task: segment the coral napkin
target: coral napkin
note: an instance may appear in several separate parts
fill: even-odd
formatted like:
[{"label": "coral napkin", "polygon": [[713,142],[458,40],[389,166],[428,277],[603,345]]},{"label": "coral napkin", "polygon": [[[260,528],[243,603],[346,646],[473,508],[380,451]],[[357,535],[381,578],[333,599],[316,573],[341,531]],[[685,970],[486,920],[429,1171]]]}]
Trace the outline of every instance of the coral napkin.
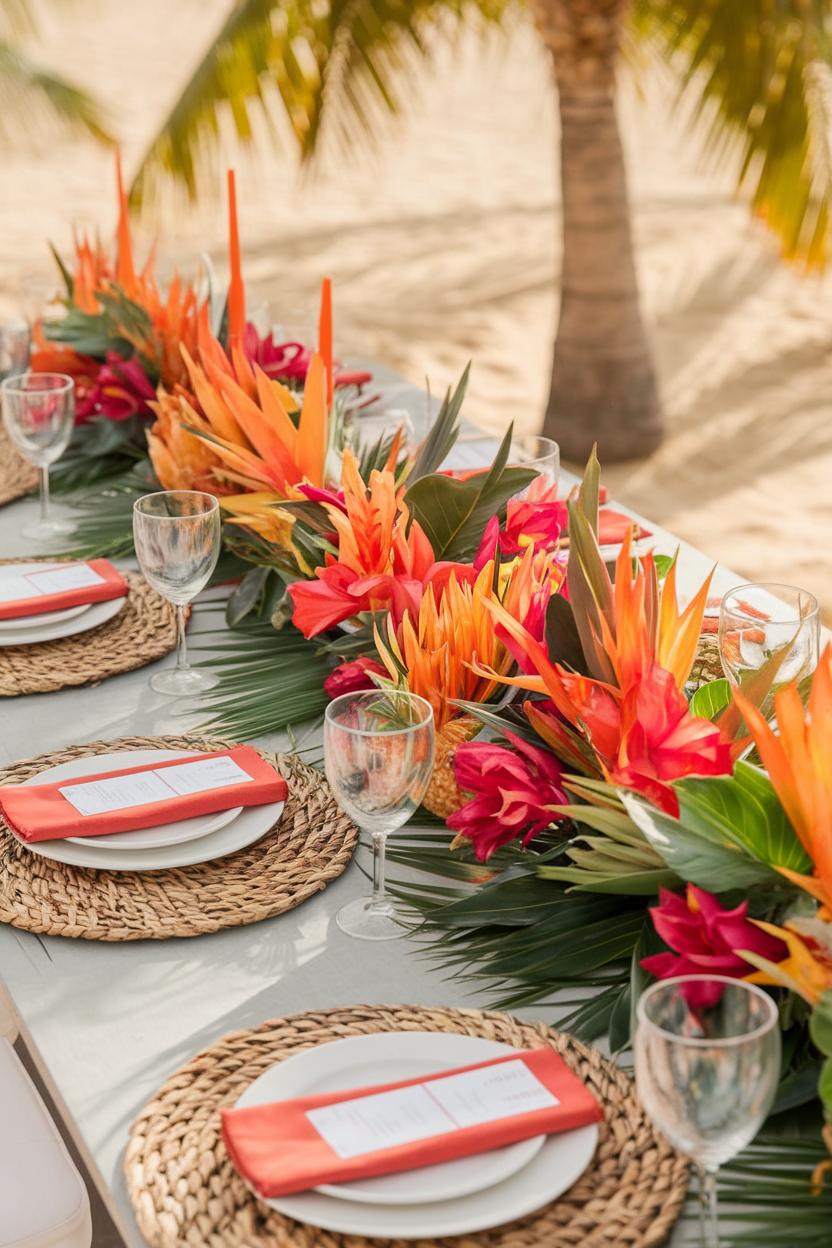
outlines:
[{"label": "coral napkin", "polygon": [[602,1112],[594,1097],[551,1048],[541,1048],[412,1080],[249,1107],[222,1109],[222,1134],[232,1161],[243,1178],[263,1198],[274,1198],[326,1183],[336,1183],[429,1166],[500,1147],[537,1135],[567,1131],[601,1119]]},{"label": "coral napkin", "polygon": [[103,773],[94,772],[94,758],[90,759],[91,774],[55,783],[32,786],[15,785],[0,787],[0,810],[10,828],[27,843],[76,836],[87,837],[124,832],[225,810],[238,806],[253,806],[285,800],[287,793],[286,781],[250,746],[241,746],[226,750]]},{"label": "coral napkin", "polygon": [[636,530],[636,537],[640,539],[651,535],[651,531],[637,524],[632,517],[602,507],[599,512],[599,527],[598,540],[600,545],[614,545],[623,543],[629,531],[635,526]]},{"label": "coral napkin", "polygon": [[13,565],[7,565],[0,580],[0,620],[28,617],[75,606],[91,604],[127,596],[128,586],[124,578],[107,560],[97,559],[86,563],[65,564],[32,572],[16,574]]}]

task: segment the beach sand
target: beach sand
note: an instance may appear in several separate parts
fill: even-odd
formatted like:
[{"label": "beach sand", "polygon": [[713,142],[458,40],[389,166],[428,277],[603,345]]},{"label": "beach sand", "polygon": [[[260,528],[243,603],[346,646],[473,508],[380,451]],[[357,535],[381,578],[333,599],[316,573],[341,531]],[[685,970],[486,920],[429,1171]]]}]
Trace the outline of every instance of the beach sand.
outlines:
[{"label": "beach sand", "polygon": [[[346,158],[328,150],[317,172],[300,177],[292,153],[230,154],[238,170],[245,266],[252,302],[267,298],[291,320],[312,319],[320,276],[331,272],[336,282],[336,349],[373,356],[414,381],[442,390],[473,360],[467,417],[500,431],[511,418],[522,430],[534,430],[541,420],[557,306],[559,261],[556,116],[548,65],[531,29],[521,26],[509,36],[467,34],[441,48],[396,121],[384,120],[374,149],[363,143]],[[735,194],[730,170],[713,171],[702,161],[701,142],[672,111],[673,82],[666,69],[647,68],[637,84],[625,73],[620,102],[645,311],[656,353],[668,425],[665,445],[646,462],[608,468],[603,475],[614,494],[747,577],[796,582],[815,592],[832,616],[832,421],[832,309],[829,279],[807,278],[779,263],[776,244]],[[53,14],[33,48],[44,61],[92,89],[106,107],[131,172],[151,136],[228,7],[228,0],[144,0],[140,7],[121,0],[80,1]],[[48,269],[47,238],[66,248],[72,221],[113,231],[112,156],[88,140],[38,141],[5,155],[0,202],[0,307],[12,306],[21,273]],[[166,211],[140,228],[160,234],[160,254],[187,270],[206,249],[224,269],[224,212],[218,186],[196,211]]]}]

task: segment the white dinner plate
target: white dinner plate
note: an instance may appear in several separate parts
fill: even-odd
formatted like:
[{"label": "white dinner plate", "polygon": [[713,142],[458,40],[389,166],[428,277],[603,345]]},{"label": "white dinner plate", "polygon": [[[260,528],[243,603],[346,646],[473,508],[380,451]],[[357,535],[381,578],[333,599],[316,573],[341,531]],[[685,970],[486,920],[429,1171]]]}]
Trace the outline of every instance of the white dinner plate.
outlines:
[{"label": "white dinner plate", "polygon": [[[427,1032],[423,1033],[384,1033],[348,1038],[302,1051],[268,1070],[245,1091],[238,1104],[253,1104],[393,1082],[489,1060],[516,1052],[508,1046],[478,1038]],[[509,1176],[528,1162],[541,1149],[546,1136],[540,1135],[496,1150],[428,1167],[340,1184],[322,1185],[314,1190],[345,1200],[390,1205],[431,1202],[450,1199],[480,1190]]]},{"label": "white dinner plate", "polygon": [[[0,631],[19,631],[30,626],[57,623],[77,616],[89,609],[92,604],[87,603],[55,611],[38,613],[6,620],[0,620]],[[33,561],[25,563],[8,565],[0,568],[0,584],[5,576],[17,577],[38,571],[47,571],[64,566],[63,564],[49,561]],[[31,597],[37,597],[33,589]]]},{"label": "white dinner plate", "polygon": [[[124,833],[106,839],[122,841],[122,847],[109,846],[104,848],[97,843],[103,838],[69,838],[34,843],[20,842],[30,851],[41,856],[80,867],[122,871],[143,870],[159,870],[205,862],[228,855],[257,841],[273,827],[282,813],[284,802],[234,809],[241,813],[219,812],[224,819],[221,825],[185,840],[153,847],[136,848],[130,840],[136,833]],[[193,750],[146,749],[87,756],[48,768],[23,782],[29,787],[90,774],[92,765],[100,772],[114,771],[133,765],[141,765],[195,756]],[[198,820],[179,821],[179,829]],[[159,832],[159,828],[141,830],[151,833]],[[218,816],[205,816],[206,821]]]},{"label": "white dinner plate", "polygon": [[0,647],[25,646],[58,639],[82,633],[108,621],[116,616],[126,606],[127,596],[87,605],[84,610],[69,618],[52,624],[34,623],[35,617],[28,617],[21,622],[19,627],[6,629],[0,635]]},{"label": "white dinner plate", "polygon": [[[590,1162],[598,1142],[597,1123],[571,1131],[534,1140],[535,1152],[517,1165],[517,1145],[449,1163],[351,1184],[333,1185],[264,1202],[289,1217],[329,1230],[349,1234],[408,1239],[433,1238],[474,1233],[531,1213],[569,1189]],[[511,1048],[488,1041],[439,1033],[393,1033],[351,1038],[306,1050],[264,1073],[239,1098],[239,1106],[295,1096],[412,1078],[514,1052]],[[472,1186],[474,1169],[480,1178],[491,1165],[504,1166],[503,1178]],[[452,1182],[463,1195],[437,1199],[437,1193],[449,1192]],[[388,1203],[395,1182],[401,1203]]]},{"label": "white dinner plate", "polygon": [[32,627],[55,624],[75,617],[90,609],[93,604],[89,603],[79,605],[61,610],[28,615],[0,621],[0,632],[12,631],[19,632]]}]

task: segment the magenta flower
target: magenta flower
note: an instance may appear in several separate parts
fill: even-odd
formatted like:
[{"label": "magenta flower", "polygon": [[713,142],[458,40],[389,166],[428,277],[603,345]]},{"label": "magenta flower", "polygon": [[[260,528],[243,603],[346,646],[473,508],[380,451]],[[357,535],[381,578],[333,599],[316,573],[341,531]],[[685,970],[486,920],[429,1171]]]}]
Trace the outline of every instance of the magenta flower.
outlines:
[{"label": "magenta flower", "polygon": [[556,808],[570,801],[561,783],[562,769],[553,756],[510,732],[505,732],[512,749],[496,743],[470,742],[459,745],[454,753],[454,773],[460,789],[474,796],[447,819],[448,826],[471,842],[478,860],[485,863],[501,845],[520,838],[525,846],[532,838],[560,817]]},{"label": "magenta flower", "polygon": [[374,659],[361,656],[351,661],[344,662],[334,669],[324,682],[323,687],[329,698],[333,699],[347,693],[376,688],[376,683],[372,678],[372,674],[387,676],[385,668]]},{"label": "magenta flower", "polygon": [[[767,934],[747,918],[748,903],[744,901],[733,910],[724,909],[712,894],[688,884],[685,896],[661,888],[658,905],[649,909],[656,931],[675,953],[660,953],[641,960],[641,967],[659,979],[682,975],[699,974],[743,978],[751,973],[751,966],[736,951],[749,949],[772,962],[779,962],[788,955],[785,943]],[[721,986],[703,984],[688,987],[687,998],[691,1005],[706,1007],[716,1004],[721,994]]]},{"label": "magenta flower", "polygon": [[[257,364],[271,378],[284,382],[302,385],[305,380],[313,354],[313,348],[297,341],[275,342],[273,333],[261,337],[253,323],[247,323],[243,341],[244,351],[249,360]],[[334,382],[336,387],[345,386],[360,387],[372,380],[372,374],[365,371],[339,371],[336,361]]]},{"label": "magenta flower", "polygon": [[120,422],[135,414],[146,416],[153,415],[147,403],[155,397],[154,387],[147,377],[137,357],[125,360],[117,352],[109,351],[91,386],[78,387],[76,422],[83,423],[93,416],[100,416],[113,421]]}]

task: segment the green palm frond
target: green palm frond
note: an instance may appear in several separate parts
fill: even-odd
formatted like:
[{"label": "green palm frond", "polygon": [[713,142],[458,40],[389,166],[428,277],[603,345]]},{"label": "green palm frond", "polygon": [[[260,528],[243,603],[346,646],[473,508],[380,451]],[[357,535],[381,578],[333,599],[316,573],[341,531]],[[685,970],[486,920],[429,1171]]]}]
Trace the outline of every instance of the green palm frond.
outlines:
[{"label": "green palm frond", "polygon": [[415,80],[418,64],[431,56],[428,28],[443,21],[457,22],[474,11],[487,21],[501,21],[517,0],[512,0],[372,0],[238,0],[147,151],[130,192],[135,203],[146,197],[159,173],[172,174],[195,196],[202,161],[216,153],[224,120],[229,119],[238,139],[249,146],[262,121],[277,145],[297,148],[304,159],[312,155],[325,123],[342,147],[372,138],[382,114],[397,111],[408,84]]},{"label": "green palm frond", "polygon": [[199,727],[240,740],[250,740],[314,718],[322,712],[328,700],[323,688],[323,681],[333,665],[290,625],[279,631],[268,622],[246,622],[237,628],[193,629],[189,632],[189,652],[211,651],[211,656],[197,664],[210,670],[220,678],[215,688],[200,697],[198,709],[209,714]]},{"label": "green palm frond", "polygon": [[[83,132],[102,142],[112,142],[101,108],[87,93],[37,63],[6,37],[0,37],[0,143],[9,147],[22,144],[56,126]],[[19,7],[5,3],[3,16],[8,18],[8,25],[19,17]]]},{"label": "green palm frond", "polygon": [[829,41],[825,29],[831,15],[828,0],[637,0],[637,27],[657,41],[669,59],[681,69],[681,94],[693,101],[695,115],[705,123],[707,146],[716,157],[739,157],[739,186],[750,193],[754,210],[781,238],[784,255],[821,267],[828,259],[829,210],[832,199],[832,153],[828,136],[832,133],[832,76]]}]

